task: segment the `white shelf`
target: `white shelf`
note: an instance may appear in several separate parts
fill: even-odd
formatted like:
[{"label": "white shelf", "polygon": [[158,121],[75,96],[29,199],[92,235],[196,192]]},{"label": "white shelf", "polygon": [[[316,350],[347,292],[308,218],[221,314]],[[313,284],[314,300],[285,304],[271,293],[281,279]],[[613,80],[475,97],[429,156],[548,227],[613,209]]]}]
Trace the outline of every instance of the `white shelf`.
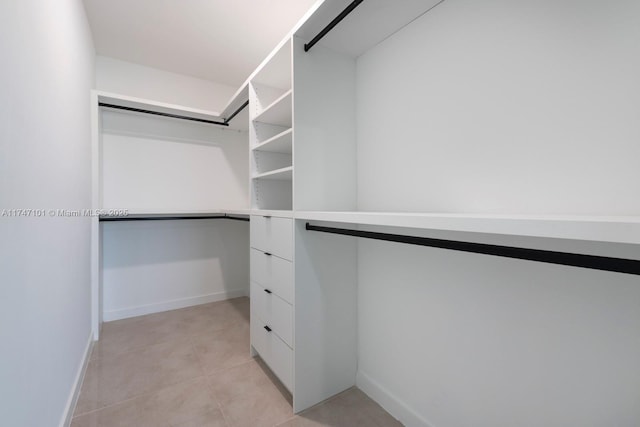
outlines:
[{"label": "white shelf", "polygon": [[223,214],[234,215],[242,215],[246,216],[251,214],[252,210],[247,208],[248,209],[222,209]]},{"label": "white shelf", "polygon": [[[108,215],[101,215],[100,219],[112,219],[114,218],[121,219],[152,218],[179,217],[192,217],[194,218],[210,216],[217,216],[224,217],[225,212],[221,210],[205,210],[207,211],[199,210],[193,211],[179,210],[174,211],[130,211],[125,215],[112,216]],[[110,210],[106,208],[102,210]]]},{"label": "white shelf", "polygon": [[292,175],[293,167],[291,166],[282,168],[252,176],[253,179],[277,180],[288,180],[288,181],[292,180]]},{"label": "white shelf", "polygon": [[183,116],[214,121],[220,121],[224,120],[221,116],[219,112],[192,108],[180,105],[162,102],[101,91],[97,91],[98,99],[100,103],[114,104],[120,106],[141,109],[156,112]]},{"label": "white shelf", "polygon": [[193,218],[218,217],[223,218],[227,215],[242,216],[246,216],[250,215],[252,211],[249,209],[222,209],[220,210],[203,210],[189,211],[185,210],[167,211],[130,211],[125,215],[100,215],[100,220],[119,219],[147,219],[166,218]]},{"label": "white shelf", "polygon": [[292,127],[292,90],[288,90],[268,106],[252,120],[258,122],[272,124],[281,126]]},{"label": "white shelf", "polygon": [[295,219],[335,222],[368,225],[403,227],[423,229],[496,234],[503,235],[553,238],[614,243],[640,244],[640,216],[548,216],[502,215],[452,214],[373,212],[337,212],[295,211]]},{"label": "white shelf", "polygon": [[272,137],[252,148],[252,150],[257,151],[273,152],[277,153],[292,154],[292,129],[288,129]]},{"label": "white shelf", "polygon": [[267,216],[287,218],[293,218],[294,216],[293,211],[289,210],[278,210],[258,209],[252,209],[250,215]]},{"label": "white shelf", "polygon": [[245,102],[249,99],[249,94],[248,81],[243,83],[239,88],[232,96],[225,106],[220,115],[226,118],[232,114]]}]

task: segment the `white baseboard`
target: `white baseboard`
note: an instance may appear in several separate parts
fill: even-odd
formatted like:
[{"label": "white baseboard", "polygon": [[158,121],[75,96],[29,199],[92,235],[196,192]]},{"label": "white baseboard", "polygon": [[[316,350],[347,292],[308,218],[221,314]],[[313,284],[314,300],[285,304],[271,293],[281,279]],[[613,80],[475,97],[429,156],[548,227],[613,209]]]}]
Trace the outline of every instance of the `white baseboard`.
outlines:
[{"label": "white baseboard", "polygon": [[66,406],[60,422],[60,427],[69,427],[73,416],[80,392],[83,381],[89,361],[94,342],[93,337],[93,330],[89,335],[89,336],[82,359],[81,360],[71,392],[68,398]]},{"label": "white baseboard", "polygon": [[244,296],[248,296],[248,291],[244,289],[236,290],[225,291],[199,296],[179,299],[157,303],[103,312],[103,321],[107,322],[117,320],[171,310],[209,303]]},{"label": "white baseboard", "polygon": [[405,426],[410,427],[433,427],[427,421],[381,385],[366,374],[359,370],[356,379],[356,386],[360,389]]}]

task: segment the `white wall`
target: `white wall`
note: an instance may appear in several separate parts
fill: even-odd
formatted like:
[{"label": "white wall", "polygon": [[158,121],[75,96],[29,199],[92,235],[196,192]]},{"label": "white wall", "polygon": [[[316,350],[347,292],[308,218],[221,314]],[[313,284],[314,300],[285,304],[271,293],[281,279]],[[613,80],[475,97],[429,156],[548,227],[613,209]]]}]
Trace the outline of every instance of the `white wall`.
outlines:
[{"label": "white wall", "polygon": [[125,208],[144,211],[208,210],[244,208],[248,207],[248,138],[247,133],[207,124],[102,109],[102,207],[107,208]]},{"label": "white wall", "polygon": [[249,223],[225,219],[199,219],[201,220],[116,222],[102,224],[103,242],[103,316],[106,321],[248,295],[249,273]]},{"label": "white wall", "polygon": [[[360,210],[639,215],[640,211],[639,124],[636,119],[640,93],[640,46],[635,42],[640,36],[640,6],[637,2],[464,0],[448,0],[358,59],[358,201]],[[359,241],[359,385],[410,425],[455,426],[591,426],[640,424],[640,339],[640,280],[633,276],[363,240]],[[601,250],[638,258],[638,251],[607,247]]]},{"label": "white wall", "polygon": [[107,57],[96,56],[96,87],[100,90],[136,97],[212,111],[220,112],[238,88],[210,81],[140,65]]},{"label": "white wall", "polygon": [[[631,426],[640,423],[640,387],[640,340],[637,333],[640,323],[640,288],[637,276],[613,273],[362,239],[358,243],[358,314],[359,334],[358,385],[409,426],[453,427],[462,426]],[[570,251],[574,248],[612,256],[640,259],[640,249],[621,246],[578,244],[574,242],[545,242],[541,239],[481,237],[441,232],[431,237]]]},{"label": "white wall", "polygon": [[636,167],[640,152],[640,122],[636,120],[640,89],[640,47],[634,41],[640,37],[640,3],[631,1],[527,0],[448,0],[358,59],[358,175],[359,209],[382,210],[550,214],[606,214],[637,215],[640,210],[640,168]]},{"label": "white wall", "polygon": [[0,417],[4,426],[40,427],[61,425],[90,336],[90,219],[53,217],[47,215],[47,209],[81,209],[91,207],[90,108],[89,95],[94,79],[92,42],[82,3],[78,0],[48,1],[16,1],[0,3],[0,54],[3,59],[0,76],[0,209],[45,209],[45,217],[0,217],[0,341],[2,345],[0,370]]}]

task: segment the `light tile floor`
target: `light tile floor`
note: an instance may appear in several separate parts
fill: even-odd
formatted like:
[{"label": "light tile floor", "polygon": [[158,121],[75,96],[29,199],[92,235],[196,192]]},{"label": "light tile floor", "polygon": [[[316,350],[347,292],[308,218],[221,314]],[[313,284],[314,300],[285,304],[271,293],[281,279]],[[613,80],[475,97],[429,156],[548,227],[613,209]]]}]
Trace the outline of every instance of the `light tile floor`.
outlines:
[{"label": "light tile floor", "polygon": [[230,300],[112,322],[104,324],[100,341],[94,347],[72,422],[71,427],[276,427],[304,427],[317,426],[350,427],[363,426],[381,427],[402,425],[355,387],[298,415],[292,413],[291,396],[274,377],[259,358],[251,358],[249,351],[249,298],[239,298]]}]

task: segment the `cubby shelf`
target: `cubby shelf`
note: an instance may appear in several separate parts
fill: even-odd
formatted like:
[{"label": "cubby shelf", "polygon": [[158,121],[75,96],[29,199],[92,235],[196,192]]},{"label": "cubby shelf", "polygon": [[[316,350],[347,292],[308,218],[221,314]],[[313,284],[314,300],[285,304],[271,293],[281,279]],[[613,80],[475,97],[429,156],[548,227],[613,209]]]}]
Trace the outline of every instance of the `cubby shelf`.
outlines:
[{"label": "cubby shelf", "polygon": [[293,167],[291,166],[259,174],[252,177],[254,179],[277,180],[281,180],[288,181],[292,180]]},{"label": "cubby shelf", "polygon": [[252,150],[257,151],[262,151],[279,153],[290,154],[292,153],[292,129],[288,129],[272,137],[252,148]]},{"label": "cubby shelf", "polygon": [[292,90],[288,90],[268,106],[252,120],[258,122],[272,124],[281,126],[292,127]]}]

